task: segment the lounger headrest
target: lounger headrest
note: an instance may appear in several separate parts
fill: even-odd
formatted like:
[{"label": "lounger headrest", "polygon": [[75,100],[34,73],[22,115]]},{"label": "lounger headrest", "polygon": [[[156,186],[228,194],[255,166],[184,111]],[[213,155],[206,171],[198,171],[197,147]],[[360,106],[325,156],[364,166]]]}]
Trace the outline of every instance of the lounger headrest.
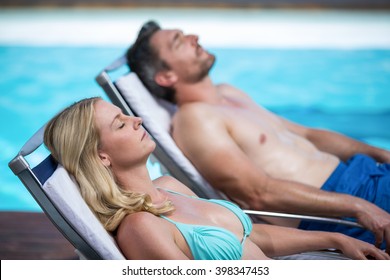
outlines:
[{"label": "lounger headrest", "polygon": [[46,182],[49,177],[52,176],[56,169],[58,165],[57,163],[52,156],[52,155],[47,156],[42,162],[32,169],[34,173],[42,185]]},{"label": "lounger headrest", "polygon": [[43,188],[55,205],[91,246],[105,259],[125,259],[124,257],[118,248],[113,238],[104,228],[89,208],[81,196],[79,189],[75,181],[71,178],[66,170],[59,164],[56,170],[43,186]]}]

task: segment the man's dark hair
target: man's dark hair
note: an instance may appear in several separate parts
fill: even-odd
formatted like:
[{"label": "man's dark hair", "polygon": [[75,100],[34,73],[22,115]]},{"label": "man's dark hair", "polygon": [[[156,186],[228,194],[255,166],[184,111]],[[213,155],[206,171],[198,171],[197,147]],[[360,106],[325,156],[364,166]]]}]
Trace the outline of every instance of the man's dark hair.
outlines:
[{"label": "man's dark hair", "polygon": [[161,29],[157,23],[153,21],[147,21],[142,27],[135,42],[128,50],[126,54],[127,62],[129,67],[132,72],[136,73],[147,89],[154,95],[158,97],[174,103],[174,89],[172,88],[163,87],[157,84],[154,79],[156,74],[160,71],[165,70],[169,70],[169,66],[164,61],[159,58],[158,51],[151,46],[150,41],[153,34]]}]

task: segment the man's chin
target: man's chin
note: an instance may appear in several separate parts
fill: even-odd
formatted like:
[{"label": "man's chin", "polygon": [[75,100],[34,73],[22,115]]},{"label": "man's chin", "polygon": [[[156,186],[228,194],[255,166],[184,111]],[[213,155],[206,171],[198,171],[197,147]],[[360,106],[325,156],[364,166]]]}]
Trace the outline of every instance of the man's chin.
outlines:
[{"label": "man's chin", "polygon": [[214,65],[216,61],[216,56],[214,54],[208,53],[209,57],[208,62],[209,60],[209,66],[207,67],[208,69],[207,73],[209,73],[209,72],[212,68]]}]

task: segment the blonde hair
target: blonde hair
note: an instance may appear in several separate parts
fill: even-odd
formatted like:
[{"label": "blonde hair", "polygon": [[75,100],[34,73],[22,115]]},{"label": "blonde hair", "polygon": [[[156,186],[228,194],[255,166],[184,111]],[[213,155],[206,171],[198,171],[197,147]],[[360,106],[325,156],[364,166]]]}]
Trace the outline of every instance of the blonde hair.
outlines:
[{"label": "blonde hair", "polygon": [[68,107],[58,114],[47,124],[44,135],[44,142],[54,158],[59,163],[75,178],[79,185],[82,196],[88,205],[106,229],[111,232],[115,231],[125,216],[132,213],[143,211],[149,212],[155,215],[163,214],[173,210],[172,204],[168,201],[158,207],[153,204],[149,195],[140,193],[129,192],[121,188],[117,183],[113,174],[110,169],[103,165],[98,155],[99,139],[99,134],[94,122],[94,104],[102,98],[95,97],[82,100]]}]

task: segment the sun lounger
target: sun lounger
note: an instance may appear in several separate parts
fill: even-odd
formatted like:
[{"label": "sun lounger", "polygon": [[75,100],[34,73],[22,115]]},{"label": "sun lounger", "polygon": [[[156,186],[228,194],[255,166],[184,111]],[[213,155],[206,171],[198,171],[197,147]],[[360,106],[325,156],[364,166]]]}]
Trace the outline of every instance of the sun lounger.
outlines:
[{"label": "sun lounger", "polygon": [[57,164],[54,159],[50,155],[34,168],[31,168],[26,156],[33,153],[43,142],[43,137],[44,127],[42,127],[22,148],[15,158],[9,163],[9,167],[25,186],[51,221],[75,248],[77,253],[81,259],[124,259],[124,257],[118,248],[112,236],[106,231],[81,197],[77,184],[63,167]]},{"label": "sun lounger", "polygon": [[[171,118],[177,108],[172,104],[154,97],[150,93],[144,86],[135,73],[129,72],[127,67],[125,57],[121,56],[99,73],[95,79],[102,88],[113,103],[122,109],[124,113],[141,117],[143,120],[143,126],[157,143],[157,148],[154,154],[157,159],[166,169],[166,171],[188,186],[198,195],[205,198],[220,198],[227,199],[224,194],[212,188],[210,184],[206,181],[176,145],[170,134]],[[256,222],[260,222],[258,217],[270,217],[311,220],[320,222],[344,224],[342,225],[361,227],[357,223],[345,220],[325,217],[308,216],[262,211],[245,210]],[[112,77],[118,72],[124,72],[123,67],[128,70],[114,81]]]},{"label": "sun lounger", "polygon": [[[100,260],[104,259],[115,260],[121,260],[125,259],[113,238],[103,227],[81,197],[77,184],[64,168],[55,161],[50,154],[36,166],[31,168],[27,159],[42,143],[44,128],[43,126],[39,131],[32,136],[13,159],[9,163],[9,167],[25,186],[51,221],[63,235],[75,248],[77,253],[81,259],[89,259]],[[311,253],[288,256],[282,259],[344,259],[346,258],[336,252],[313,252]]]},{"label": "sun lounger", "polygon": [[[51,221],[63,235],[75,248],[77,253],[81,259],[91,259],[100,260],[104,259],[115,260],[121,260],[125,259],[113,238],[103,227],[81,197],[77,184],[64,168],[55,161],[50,154],[36,166],[31,168],[27,159],[42,143],[44,128],[43,126],[39,131],[32,136],[13,159],[9,163],[9,167],[25,186]],[[345,259],[345,257],[335,252],[311,252],[309,253],[301,254],[284,257],[280,259]]]},{"label": "sun lounger", "polygon": [[[80,259],[125,259],[112,236],[105,230],[81,197],[77,184],[64,168],[60,165],[49,155],[36,166],[31,168],[28,158],[42,145],[44,126],[26,142],[19,152],[9,163],[9,167],[25,186],[51,221],[64,236],[75,248]],[[201,197],[210,198],[226,198],[223,194],[213,189],[185,157],[177,147],[169,134],[170,118],[175,109],[172,105],[154,99],[143,86],[134,73],[128,73],[122,76],[114,83],[108,73],[125,65],[125,60],[121,58],[100,73],[96,78],[113,103],[121,108],[126,114],[143,116],[143,124],[146,129],[157,142],[157,147],[154,156],[162,165],[163,173],[168,172],[187,185]],[[330,221],[340,223],[348,223],[342,220],[258,211],[246,210],[248,214],[255,215],[285,217],[297,219],[319,219],[326,222]],[[286,257],[296,259],[345,259],[337,253],[330,253],[315,252]],[[357,224],[351,223],[354,227]],[[134,101],[131,96],[135,96]]]},{"label": "sun lounger", "polygon": [[[32,168],[28,159],[42,144],[43,140],[44,126],[39,131],[34,134],[21,149],[17,155],[9,162],[9,167],[25,186],[50,220],[64,236],[75,248],[77,253],[81,259],[117,259],[121,260],[125,259],[112,236],[105,230],[81,197],[77,184],[64,168],[55,161],[51,155],[49,155],[37,165]],[[335,252],[312,252],[302,254],[287,256],[281,259],[345,259],[345,257]],[[271,213],[265,212],[261,215],[274,215]],[[205,193],[214,193],[205,191]]]}]

